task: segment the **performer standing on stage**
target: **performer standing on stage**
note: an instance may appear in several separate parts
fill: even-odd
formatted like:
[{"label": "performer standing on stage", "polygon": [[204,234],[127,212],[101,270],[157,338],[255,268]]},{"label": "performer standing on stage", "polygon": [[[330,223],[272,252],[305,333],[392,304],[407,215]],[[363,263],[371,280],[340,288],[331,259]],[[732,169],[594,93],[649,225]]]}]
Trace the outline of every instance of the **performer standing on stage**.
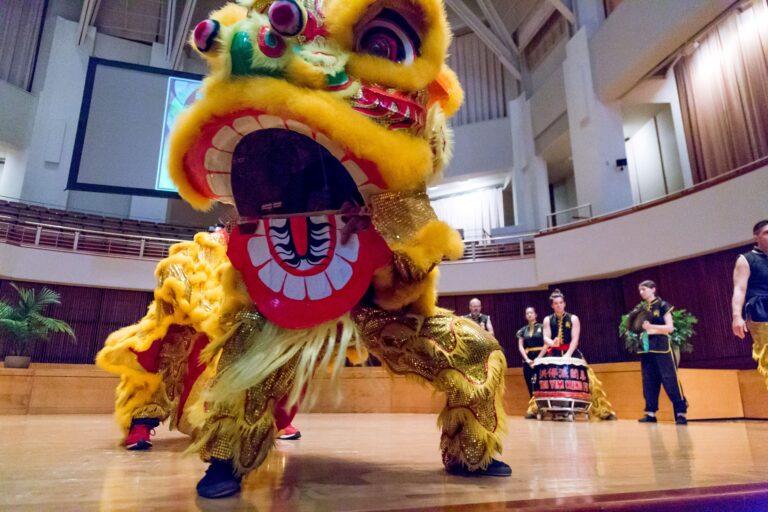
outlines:
[{"label": "performer standing on stage", "polygon": [[644,302],[643,306],[649,319],[642,322],[643,336],[643,344],[640,351],[643,388],[643,392],[646,404],[644,417],[638,421],[642,423],[657,423],[656,413],[658,409],[658,399],[662,383],[673,406],[676,424],[681,425],[687,424],[686,416],[687,404],[677,373],[677,369],[673,354],[669,335],[674,331],[672,314],[673,306],[656,296],[656,285],[653,281],[647,280],[639,284],[639,293]]},{"label": "performer standing on stage", "polygon": [[753,340],[753,357],[758,364],[758,369],[765,378],[768,385],[768,219],[757,222],[753,228],[753,233],[756,245],[751,251],[740,256],[737,260],[734,270],[734,287],[732,299],[732,326],[733,332],[739,339],[744,339],[746,332],[751,332]]},{"label": "performer standing on stage", "polygon": [[[555,289],[550,296],[550,303],[554,313],[546,317],[543,322],[543,337],[547,356],[568,358],[575,357],[587,361],[579,349],[581,324],[579,318],[575,315],[565,312],[566,305],[564,295],[559,289]],[[590,418],[608,420],[616,419],[616,415],[599,380],[592,369],[588,368],[592,407],[589,412]]]},{"label": "performer standing on stage", "polygon": [[464,317],[472,320],[482,327],[482,328],[493,336],[495,336],[493,326],[491,322],[490,316],[482,313],[482,302],[477,298],[472,298],[469,303],[470,313],[464,316]]},{"label": "performer standing on stage", "polygon": [[523,372],[530,397],[533,393],[533,385],[532,378],[535,373],[533,370],[533,360],[537,358],[542,352],[544,348],[543,330],[542,324],[537,322],[537,315],[534,307],[527,307],[525,311],[525,317],[528,323],[517,331],[518,344],[518,348],[523,358]]}]

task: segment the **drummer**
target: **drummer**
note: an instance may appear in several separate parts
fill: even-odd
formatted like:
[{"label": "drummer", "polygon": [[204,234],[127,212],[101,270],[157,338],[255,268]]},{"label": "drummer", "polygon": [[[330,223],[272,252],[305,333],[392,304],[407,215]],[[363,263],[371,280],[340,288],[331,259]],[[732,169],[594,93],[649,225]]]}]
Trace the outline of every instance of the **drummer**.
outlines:
[{"label": "drummer", "polygon": [[543,322],[543,339],[547,349],[547,356],[569,358],[574,356],[581,359],[585,358],[578,348],[580,333],[580,322],[578,317],[565,311],[565,297],[559,289],[555,289],[550,296],[550,303],[554,313],[546,317]]},{"label": "drummer", "polygon": [[642,328],[648,336],[643,336],[643,345],[640,350],[643,391],[645,402],[645,415],[638,422],[645,423],[656,423],[656,413],[658,409],[658,399],[662,384],[673,406],[676,424],[681,425],[687,424],[686,414],[687,410],[687,403],[678,376],[669,336],[674,330],[672,312],[673,306],[656,296],[656,285],[653,281],[647,280],[639,284],[639,293],[644,302],[643,306],[649,314],[650,320],[643,321]]},{"label": "drummer", "polygon": [[542,324],[537,322],[537,315],[534,307],[527,307],[525,311],[525,316],[527,324],[519,329],[516,334],[518,339],[518,348],[523,360],[523,371],[526,384],[529,392],[529,396],[533,396],[533,383],[532,379],[535,374],[533,367],[534,361],[543,351],[545,347],[544,344]]},{"label": "drummer", "polygon": [[[579,318],[575,315],[565,311],[566,305],[564,295],[559,289],[555,289],[550,296],[550,303],[554,313],[546,317],[543,322],[543,335],[545,347],[542,352],[542,356],[545,351],[547,356],[569,359],[573,357],[586,361],[579,347],[581,326]],[[612,420],[616,419],[616,415],[612,408],[602,384],[591,368],[587,367],[589,377],[591,401],[592,405],[589,411],[589,415],[591,419]]]}]

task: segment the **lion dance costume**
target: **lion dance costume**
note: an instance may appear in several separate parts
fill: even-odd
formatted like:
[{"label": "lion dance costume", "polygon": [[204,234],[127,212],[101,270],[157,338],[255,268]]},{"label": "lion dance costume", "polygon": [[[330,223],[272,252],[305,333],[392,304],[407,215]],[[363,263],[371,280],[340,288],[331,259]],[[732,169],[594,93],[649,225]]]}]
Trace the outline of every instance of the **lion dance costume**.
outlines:
[{"label": "lion dance costume", "polygon": [[235,205],[240,219],[230,234],[198,234],[193,242],[178,244],[158,267],[154,302],[140,323],[113,333],[96,360],[101,367],[121,375],[115,414],[125,431],[137,423],[152,426],[165,419],[194,437],[191,448],[212,463],[197,489],[203,497],[221,497],[238,491],[241,476],[262,464],[272,446],[275,432],[289,423],[300,400],[313,394],[312,377],[317,370],[337,374],[347,358],[360,363],[373,353],[392,373],[414,377],[447,394],[447,405],[440,415],[442,461],[450,473],[508,476],[510,467],[492,457],[500,452],[505,416],[502,404],[505,360],[498,342],[473,323],[436,307],[437,263],[460,256],[464,248],[458,233],[435,217],[425,190],[448,160],[451,142],[446,120],[462,105],[462,92],[455,75],[444,63],[451,35],[441,0],[254,0],[227,4],[195,28],[191,41],[211,68],[198,100],[180,118],[172,134],[169,168],[183,198],[195,208],[207,209],[215,200]]}]

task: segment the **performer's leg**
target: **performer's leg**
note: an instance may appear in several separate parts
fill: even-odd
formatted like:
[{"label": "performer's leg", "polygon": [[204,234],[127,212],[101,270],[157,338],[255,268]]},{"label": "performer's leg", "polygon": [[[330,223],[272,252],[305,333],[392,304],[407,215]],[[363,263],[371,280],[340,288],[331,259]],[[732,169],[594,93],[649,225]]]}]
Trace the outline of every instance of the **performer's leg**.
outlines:
[{"label": "performer's leg", "polygon": [[392,314],[378,310],[365,309],[356,313],[356,321],[360,328],[368,350],[396,374],[415,376],[429,382],[438,390],[447,393],[447,403],[438,420],[442,428],[441,447],[444,465],[449,472],[460,474],[484,474],[508,477],[512,473],[507,465],[494,459],[494,455],[501,452],[501,435],[506,418],[502,400],[506,362],[498,342],[473,323],[443,312],[431,317]]},{"label": "performer's leg", "polygon": [[656,354],[657,367],[665,390],[673,405],[676,423],[681,424],[686,424],[685,416],[687,411],[687,404],[678,375],[672,352],[668,354]]},{"label": "performer's leg", "polygon": [[523,372],[527,388],[529,393],[529,397],[533,397],[533,385],[532,378],[535,373],[533,369],[528,364],[524,362],[523,365]]},{"label": "performer's leg", "polygon": [[760,373],[765,379],[768,387],[768,322],[759,322],[747,321],[747,327],[753,339],[753,358],[757,363],[757,368]]},{"label": "performer's leg", "polygon": [[658,407],[658,401],[661,384],[661,379],[656,361],[656,354],[640,354],[643,391],[645,402],[645,412],[646,416],[655,417]]},{"label": "performer's leg", "polygon": [[[204,404],[197,404],[195,412],[199,422],[205,423],[194,444],[190,447],[190,451],[198,451],[203,459],[212,463],[197,487],[198,495],[209,498],[219,498],[238,493],[242,476],[259,466],[264,460],[273,446],[276,433],[275,414],[280,398],[288,395],[292,387],[298,354],[257,385],[242,392],[229,393],[215,388]],[[224,371],[245,352],[245,336],[235,335],[224,345],[219,363],[219,372]]]}]

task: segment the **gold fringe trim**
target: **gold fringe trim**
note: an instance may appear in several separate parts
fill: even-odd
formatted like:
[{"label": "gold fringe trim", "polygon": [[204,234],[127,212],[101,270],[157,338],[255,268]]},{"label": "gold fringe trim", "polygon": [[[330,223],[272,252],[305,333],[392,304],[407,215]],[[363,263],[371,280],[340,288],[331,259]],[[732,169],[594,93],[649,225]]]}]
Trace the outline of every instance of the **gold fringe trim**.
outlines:
[{"label": "gold fringe trim", "polygon": [[597,377],[592,368],[588,367],[588,375],[591,392],[591,401],[592,405],[589,411],[589,418],[594,421],[598,420],[615,419],[616,414],[607,398],[607,394],[604,389],[602,383]]},{"label": "gold fringe trim", "polygon": [[272,374],[293,359],[297,357],[295,380],[286,405],[289,408],[298,403],[303,392],[310,402],[314,396],[313,375],[318,367],[328,368],[332,380],[335,380],[345,363],[347,351],[351,350],[358,354],[361,359],[364,352],[354,322],[346,315],[336,320],[306,329],[287,329],[266,321],[261,329],[255,329],[245,342],[245,351],[217,376],[214,385],[202,396],[205,401],[215,403],[225,401],[234,393],[241,392],[259,385]]}]

